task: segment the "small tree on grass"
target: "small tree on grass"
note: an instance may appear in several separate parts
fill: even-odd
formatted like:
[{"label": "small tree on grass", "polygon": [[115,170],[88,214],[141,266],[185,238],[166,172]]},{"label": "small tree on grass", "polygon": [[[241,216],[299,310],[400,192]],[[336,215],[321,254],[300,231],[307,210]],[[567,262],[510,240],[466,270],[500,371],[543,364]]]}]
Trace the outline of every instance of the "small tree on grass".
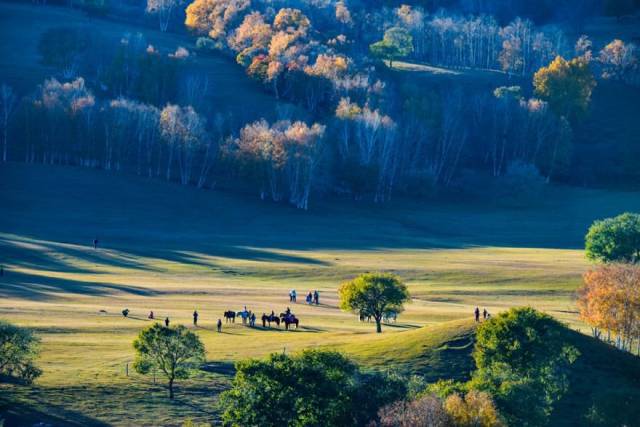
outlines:
[{"label": "small tree on grass", "polygon": [[38,348],[39,340],[30,330],[16,326],[4,321],[0,320],[0,375],[5,375],[17,378],[27,383],[31,383],[36,378],[41,375],[41,370],[34,365],[34,360],[38,354]]},{"label": "small tree on grass", "polygon": [[354,279],[344,283],[339,287],[340,308],[346,311],[353,311],[370,314],[375,319],[377,333],[382,332],[381,327],[382,318],[385,312],[392,311],[400,312],[404,303],[410,301],[410,295],[407,288],[396,275],[385,273],[367,273],[361,275]]},{"label": "small tree on grass", "polygon": [[585,239],[585,246],[587,258],[594,261],[607,262],[627,262],[636,263],[640,261],[640,215],[632,213],[625,213],[618,216],[594,222],[589,229]]},{"label": "small tree on grass", "polygon": [[404,58],[413,52],[413,40],[411,35],[406,29],[399,27],[392,27],[386,31],[382,40],[370,45],[370,51],[377,58],[389,60],[389,66],[393,69],[393,60]]},{"label": "small tree on grass", "polygon": [[133,344],[136,354],[134,365],[135,370],[142,375],[156,370],[167,376],[168,382],[169,398],[174,398],[174,380],[188,378],[191,370],[198,367],[204,362],[205,354],[204,346],[197,335],[181,325],[171,328],[165,327],[157,323],[140,332],[138,337]]}]

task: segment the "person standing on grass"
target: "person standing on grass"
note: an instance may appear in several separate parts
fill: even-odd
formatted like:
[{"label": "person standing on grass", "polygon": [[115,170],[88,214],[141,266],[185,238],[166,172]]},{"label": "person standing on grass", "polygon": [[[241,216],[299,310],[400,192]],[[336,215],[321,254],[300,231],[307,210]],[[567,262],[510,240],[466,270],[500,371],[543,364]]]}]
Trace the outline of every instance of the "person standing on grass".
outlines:
[{"label": "person standing on grass", "polygon": [[93,244],[94,250],[97,249],[98,244],[99,242],[97,238],[96,237],[93,241]]},{"label": "person standing on grass", "polygon": [[487,320],[485,319],[487,319],[488,311],[485,309],[487,308],[483,309],[483,319]]},{"label": "person standing on grass", "polygon": [[295,289],[292,289],[292,302],[296,303],[297,301],[297,293]]},{"label": "person standing on grass", "polygon": [[478,307],[476,307],[474,312],[475,314],[475,321],[478,322],[479,322],[480,315],[480,311]]},{"label": "person standing on grass", "polygon": [[314,290],[313,297],[313,301],[317,306],[319,303],[319,294],[317,290]]},{"label": "person standing on grass", "polygon": [[165,327],[167,327],[168,329],[170,322],[169,317],[166,317],[164,323],[165,323]]},{"label": "person standing on grass", "polygon": [[218,319],[217,324],[217,331],[219,334],[222,330],[222,323],[221,319]]},{"label": "person standing on grass", "polygon": [[197,328],[198,316],[199,316],[197,311],[195,310],[194,309],[193,316],[193,322],[194,326],[196,326]]},{"label": "person standing on grass", "polygon": [[148,314],[148,319],[154,320],[152,319],[154,319],[154,315],[153,311],[150,311],[149,316]]}]

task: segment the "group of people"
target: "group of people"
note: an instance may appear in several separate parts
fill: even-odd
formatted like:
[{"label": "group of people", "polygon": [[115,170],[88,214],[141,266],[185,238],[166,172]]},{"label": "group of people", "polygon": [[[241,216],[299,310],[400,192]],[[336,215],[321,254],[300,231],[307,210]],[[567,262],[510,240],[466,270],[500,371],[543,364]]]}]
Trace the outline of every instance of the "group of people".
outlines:
[{"label": "group of people", "polygon": [[[306,296],[305,300],[307,304],[312,305],[312,304],[319,305],[319,292],[316,290],[312,291],[309,291],[309,292]],[[297,293],[295,289],[291,289],[289,293],[289,301],[295,303],[297,302]]]},{"label": "group of people", "polygon": [[[476,322],[480,322],[480,315],[481,313],[479,307],[476,307],[474,311],[475,319]],[[489,319],[491,316],[489,312],[488,312],[485,307],[482,312],[482,316],[484,320]]]},{"label": "group of people", "polygon": [[[198,326],[199,313],[195,309],[192,315],[193,317],[193,322],[194,328]],[[152,309],[146,317],[150,320],[156,320],[155,314]],[[217,324],[217,331],[220,332],[222,331],[222,323],[221,319],[218,319]],[[125,318],[129,316],[130,310],[126,308],[122,310],[122,314]],[[165,327],[169,328],[170,324],[170,319],[167,315],[164,320]],[[255,325],[255,314],[253,317],[253,322]]]},{"label": "group of people", "polygon": [[243,325],[244,325],[248,324],[251,328],[255,326],[256,318],[255,314],[251,310],[247,310],[247,309],[246,305],[244,308],[242,312],[240,312],[240,316],[242,320]]}]

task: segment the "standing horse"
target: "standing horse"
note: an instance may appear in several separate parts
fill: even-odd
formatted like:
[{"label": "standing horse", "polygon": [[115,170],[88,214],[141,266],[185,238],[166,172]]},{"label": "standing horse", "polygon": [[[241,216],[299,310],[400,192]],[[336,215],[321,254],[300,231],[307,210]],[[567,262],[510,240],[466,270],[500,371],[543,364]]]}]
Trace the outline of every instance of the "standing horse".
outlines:
[{"label": "standing horse", "polygon": [[234,311],[230,310],[224,312],[225,323],[230,323],[228,322],[235,323],[235,320],[236,314]]},{"label": "standing horse", "polygon": [[271,325],[271,322],[275,322],[278,327],[280,326],[280,318],[274,315],[267,315],[263,313],[263,314],[261,318],[264,328],[266,322],[267,322],[270,329]]},{"label": "standing horse", "polygon": [[297,329],[299,325],[299,320],[292,314],[287,315],[283,313],[281,315],[281,320],[285,325],[285,330],[289,330],[289,326],[293,324],[296,328]]}]

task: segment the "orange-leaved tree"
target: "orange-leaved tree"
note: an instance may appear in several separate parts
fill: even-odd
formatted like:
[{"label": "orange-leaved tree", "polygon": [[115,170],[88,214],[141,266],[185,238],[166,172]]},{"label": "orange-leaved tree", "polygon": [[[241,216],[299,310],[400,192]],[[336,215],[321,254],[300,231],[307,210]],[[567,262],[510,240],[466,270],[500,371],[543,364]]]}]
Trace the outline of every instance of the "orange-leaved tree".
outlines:
[{"label": "orange-leaved tree", "polygon": [[602,330],[606,330],[610,339],[611,332],[618,337],[618,346],[629,351],[634,340],[638,340],[640,346],[640,266],[629,264],[606,264],[584,274],[584,284],[578,291],[578,306],[581,318],[592,327],[595,336],[599,337]]}]

